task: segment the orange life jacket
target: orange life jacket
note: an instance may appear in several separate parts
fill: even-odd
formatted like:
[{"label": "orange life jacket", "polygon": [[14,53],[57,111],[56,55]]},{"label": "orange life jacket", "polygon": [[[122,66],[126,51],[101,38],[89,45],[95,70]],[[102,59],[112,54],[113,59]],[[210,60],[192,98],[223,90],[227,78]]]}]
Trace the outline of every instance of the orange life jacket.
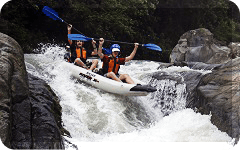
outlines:
[{"label": "orange life jacket", "polygon": [[104,62],[102,67],[104,72],[104,73],[113,72],[116,74],[118,74],[118,72],[120,68],[121,63],[119,58],[112,58],[108,57],[108,59],[105,63]]},{"label": "orange life jacket", "polygon": [[76,48],[76,52],[77,58],[82,58],[86,60],[87,58],[87,51],[82,47],[80,48]]}]

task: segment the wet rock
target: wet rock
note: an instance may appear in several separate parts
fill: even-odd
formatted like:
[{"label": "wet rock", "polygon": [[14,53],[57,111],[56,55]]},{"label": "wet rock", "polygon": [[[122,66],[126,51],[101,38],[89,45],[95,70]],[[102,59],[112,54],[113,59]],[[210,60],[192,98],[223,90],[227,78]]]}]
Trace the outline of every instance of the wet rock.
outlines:
[{"label": "wet rock", "polygon": [[195,96],[192,100],[192,108],[197,107],[200,113],[207,114],[212,114],[211,120],[213,124],[214,124],[222,131],[226,132],[230,136],[239,140],[240,130],[239,108],[240,108],[240,57],[234,59],[223,65],[218,68],[214,69],[212,73],[204,75],[196,88],[195,92]]},{"label": "wet rock", "polygon": [[192,69],[199,70],[212,70],[220,67],[221,66],[223,65],[221,64],[208,64],[200,62],[182,62],[182,66],[187,66]]},{"label": "wet rock", "polygon": [[33,142],[32,140],[33,145],[32,148],[37,149],[60,149],[64,148],[63,141],[62,143],[61,130],[59,129],[63,129],[61,123],[62,123],[61,118],[61,106],[60,106],[58,98],[48,85],[42,80],[30,74],[28,74],[29,84],[29,88],[30,92],[29,96],[31,103],[31,110],[32,138]]},{"label": "wet rock", "polygon": [[[19,148],[26,149],[31,148],[31,126],[30,122],[31,118],[30,119],[31,114],[29,110],[31,109],[30,101],[28,97],[29,92],[28,89],[28,85],[27,74],[24,62],[23,52],[20,46],[15,40],[8,36],[4,34],[0,33],[0,94],[0,134],[3,144],[10,148]],[[21,140],[21,143],[16,142],[15,139]]]},{"label": "wet rock", "polygon": [[159,71],[152,74],[151,75],[151,79],[149,83],[149,84],[157,89],[157,91],[150,94],[151,96],[150,100],[152,104],[154,109],[160,110],[163,116],[167,116],[173,112],[183,109],[185,106],[186,93],[184,81],[182,77],[179,73],[173,73],[175,72],[170,73],[165,71]]},{"label": "wet rock", "polygon": [[184,106],[187,106],[192,105],[192,101],[195,97],[195,90],[197,86],[199,83],[199,82],[203,76],[203,74],[199,72],[195,71],[187,71],[185,72],[181,72],[181,76],[184,78],[184,82],[186,85],[186,94],[187,92],[186,101],[186,105]]},{"label": "wet rock", "polygon": [[157,67],[158,70],[161,69],[167,68],[173,66],[173,63],[160,63],[158,69]]},{"label": "wet rock", "polygon": [[180,39],[177,44],[172,51],[171,55],[170,56],[170,62],[175,64],[176,65],[182,64],[180,63],[184,61],[187,62],[203,62],[209,64],[217,64],[224,63],[232,58],[230,56],[231,49],[225,46],[220,46],[214,41],[217,41],[213,38],[213,34],[208,30],[203,28],[199,28],[201,29],[192,30],[185,33],[180,37]]},{"label": "wet rock", "polygon": [[23,51],[16,41],[7,35],[0,33],[0,104],[0,136],[3,144],[9,148],[16,149],[62,149],[64,148],[61,135],[66,133],[61,124],[61,108],[57,97],[47,84],[43,81],[29,74],[27,74],[24,59]]}]

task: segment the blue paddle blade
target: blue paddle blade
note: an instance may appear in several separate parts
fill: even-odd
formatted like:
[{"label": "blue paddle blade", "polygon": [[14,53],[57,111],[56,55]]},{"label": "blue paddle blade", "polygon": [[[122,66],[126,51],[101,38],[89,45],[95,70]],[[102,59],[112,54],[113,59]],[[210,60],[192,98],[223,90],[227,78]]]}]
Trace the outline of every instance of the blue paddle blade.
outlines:
[{"label": "blue paddle blade", "polygon": [[111,50],[107,48],[103,48],[104,52],[104,54],[108,55],[112,54],[112,51]]},{"label": "blue paddle blade", "polygon": [[83,35],[79,34],[68,34],[68,38],[71,40],[75,40],[86,41],[92,40],[92,38],[89,38]]},{"label": "blue paddle blade", "polygon": [[44,6],[44,8],[42,10],[43,13],[54,20],[59,20],[63,22],[63,21],[59,16],[58,18],[58,13],[54,10],[48,7],[49,6]]},{"label": "blue paddle blade", "polygon": [[162,51],[162,50],[158,45],[154,44],[143,44],[143,46],[149,49],[153,50]]},{"label": "blue paddle blade", "polygon": [[68,38],[85,38],[87,37],[81,34],[68,34]]}]

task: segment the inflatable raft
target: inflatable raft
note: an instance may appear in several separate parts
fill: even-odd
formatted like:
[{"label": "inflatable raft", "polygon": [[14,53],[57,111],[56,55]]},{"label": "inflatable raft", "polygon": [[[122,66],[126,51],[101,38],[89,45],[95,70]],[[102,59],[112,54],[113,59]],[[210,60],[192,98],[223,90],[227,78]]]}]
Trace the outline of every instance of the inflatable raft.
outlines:
[{"label": "inflatable raft", "polygon": [[145,96],[152,92],[155,92],[157,89],[148,85],[147,85],[139,80],[132,78],[135,83],[136,84],[130,84],[118,82],[114,80],[110,79],[98,74],[75,65],[71,63],[65,62],[63,62],[62,65],[63,68],[69,71],[72,76],[82,81],[95,87],[110,93],[118,94],[128,96]]}]

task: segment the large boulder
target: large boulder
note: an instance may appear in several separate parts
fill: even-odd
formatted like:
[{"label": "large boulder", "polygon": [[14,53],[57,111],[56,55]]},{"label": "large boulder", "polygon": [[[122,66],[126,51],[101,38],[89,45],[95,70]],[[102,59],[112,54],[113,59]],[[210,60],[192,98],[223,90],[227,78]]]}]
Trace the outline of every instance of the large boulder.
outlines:
[{"label": "large boulder", "polygon": [[[31,134],[31,122],[30,124],[31,116],[31,111],[30,113],[31,108],[30,101],[28,97],[29,93],[28,84],[28,78],[24,62],[24,57],[23,52],[19,44],[15,40],[8,36],[4,34],[0,33],[0,93],[0,134],[2,142],[8,147],[11,148],[11,143],[14,139],[19,138],[22,143],[22,148],[31,148],[31,141],[32,143]],[[16,126],[17,123],[20,126]]]},{"label": "large boulder", "polygon": [[177,44],[172,51],[171,55],[170,56],[170,62],[180,66],[183,61],[188,62],[203,62],[209,64],[217,64],[224,63],[231,59],[230,52],[231,54],[231,49],[225,46],[220,46],[213,37],[213,34],[208,30],[203,28],[199,28],[201,29],[192,30],[185,33],[180,37],[180,39]]},{"label": "large boulder", "polygon": [[225,64],[217,67],[218,68],[213,69],[212,73],[207,74],[201,78],[198,85],[195,89],[194,93],[190,99],[188,99],[188,107],[193,108],[198,108],[199,112],[206,114],[211,114],[212,115],[211,119],[212,123],[216,125],[221,131],[228,133],[230,137],[236,138],[236,143],[239,139],[240,131],[240,120],[239,118],[240,114],[239,109],[240,111],[240,58],[238,58],[231,60]]},{"label": "large boulder", "polygon": [[57,97],[46,83],[42,80],[27,73],[24,61],[24,57],[22,49],[16,41],[7,35],[0,33],[0,104],[0,136],[3,144],[9,148],[16,149],[64,149],[63,141],[61,135],[64,133],[68,133],[62,128],[61,113],[61,106],[59,105],[59,101]]}]

